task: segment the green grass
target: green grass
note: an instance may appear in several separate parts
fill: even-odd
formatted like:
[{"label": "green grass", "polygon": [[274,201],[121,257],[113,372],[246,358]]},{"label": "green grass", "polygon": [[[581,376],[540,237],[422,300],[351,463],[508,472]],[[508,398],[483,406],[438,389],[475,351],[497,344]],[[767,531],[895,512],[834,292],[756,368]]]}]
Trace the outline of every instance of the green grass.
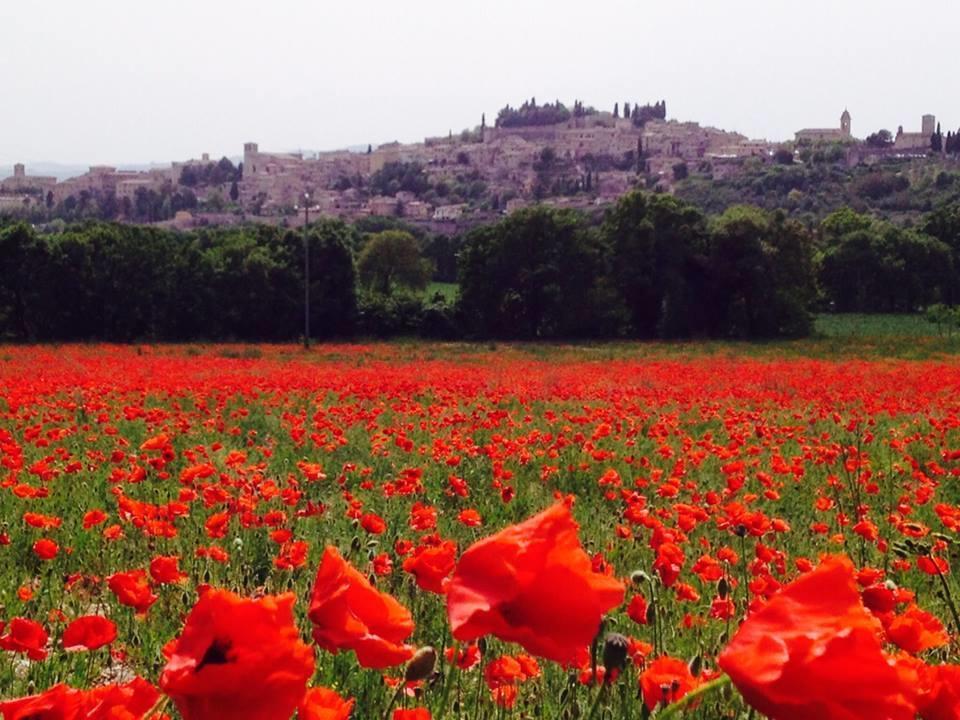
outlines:
[{"label": "green grass", "polygon": [[458,283],[430,282],[427,287],[424,294],[427,299],[433,298],[436,293],[442,295],[447,302],[451,302],[455,301],[458,289]]},{"label": "green grass", "polygon": [[906,315],[902,314],[820,314],[815,321],[815,334],[822,337],[831,338],[886,337],[894,336],[907,337],[933,337],[938,335],[936,324],[929,323],[923,314]]}]

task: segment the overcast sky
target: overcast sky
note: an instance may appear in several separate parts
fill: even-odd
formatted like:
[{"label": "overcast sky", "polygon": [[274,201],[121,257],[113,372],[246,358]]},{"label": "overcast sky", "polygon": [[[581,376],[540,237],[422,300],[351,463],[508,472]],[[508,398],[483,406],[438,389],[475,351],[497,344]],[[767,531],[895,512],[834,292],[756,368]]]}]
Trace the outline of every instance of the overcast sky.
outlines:
[{"label": "overcast sky", "polygon": [[960,95],[953,84],[960,5],[956,0],[677,0],[475,0],[165,0],[0,0],[0,164],[19,160],[82,163],[164,162],[201,155],[240,155],[244,141],[257,141],[264,150],[328,149],[395,140],[410,141],[478,125],[483,111],[491,122],[499,108],[535,95],[538,101],[579,99],[605,110],[615,102],[667,100],[668,115],[771,139],[785,139],[800,127],[835,127],[845,106],[852,112],[854,134],[861,137],[879,128],[918,130],[922,113],[935,113],[946,128],[960,126]]}]

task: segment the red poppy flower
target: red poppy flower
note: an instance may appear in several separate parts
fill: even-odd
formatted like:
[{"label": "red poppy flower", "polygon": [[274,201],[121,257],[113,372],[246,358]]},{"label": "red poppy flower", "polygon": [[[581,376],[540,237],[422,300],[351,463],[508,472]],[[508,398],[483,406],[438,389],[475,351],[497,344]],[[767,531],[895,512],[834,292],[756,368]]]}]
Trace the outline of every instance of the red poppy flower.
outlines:
[{"label": "red poppy flower", "polygon": [[960,665],[943,665],[925,668],[921,673],[922,683],[924,692],[918,703],[920,716],[925,720],[960,720]]},{"label": "red poppy flower", "polygon": [[630,619],[639,624],[643,625],[647,625],[648,602],[642,594],[636,594],[631,600],[627,609],[627,614]]},{"label": "red poppy flower", "polygon": [[682,660],[666,656],[662,656],[653,661],[638,678],[646,705],[649,710],[654,710],[661,704],[668,705],[679,700],[698,686],[699,682],[692,674],[687,663]]},{"label": "red poppy flower", "polygon": [[294,595],[267,596],[254,600],[241,598],[225,590],[210,590],[202,596],[191,611],[160,678],[160,687],[174,702],[184,720],[288,720],[305,695],[306,685],[314,670],[313,651],[300,640],[293,618]]},{"label": "red poppy flower", "polygon": [[350,714],[354,705],[354,699],[345,700],[335,691],[321,687],[308,690],[297,712],[297,720],[349,720]]},{"label": "red poppy flower", "polygon": [[42,693],[0,703],[0,716],[5,720],[77,720],[80,716],[82,694],[63,684],[59,684]]},{"label": "red poppy flower", "polygon": [[475,644],[470,644],[464,647],[456,646],[448,647],[445,651],[445,655],[448,663],[457,665],[460,670],[468,670],[475,666],[479,663],[480,657],[479,647]]},{"label": "red poppy flower", "polygon": [[905,679],[882,650],[879,623],[862,604],[855,580],[853,566],[845,557],[826,558],[817,569],[799,578],[784,588],[763,607],[749,616],[719,658],[719,664],[729,675],[748,703],[762,713],[778,720],[807,720],[813,716],[821,720],[913,720],[915,709],[910,699],[912,692]]},{"label": "red poppy flower", "polygon": [[428,709],[424,708],[416,708],[412,709],[398,709],[393,712],[393,720],[431,720],[431,715]]},{"label": "red poppy flower", "polygon": [[39,559],[47,561],[55,558],[59,552],[59,546],[55,541],[45,538],[43,538],[35,542],[33,546],[33,552]]},{"label": "red poppy flower", "polygon": [[377,515],[370,513],[362,515],[360,522],[361,527],[369,533],[377,535],[382,534],[386,529],[386,524],[384,520]]},{"label": "red poppy flower", "polygon": [[48,640],[48,634],[41,624],[29,619],[16,617],[10,621],[6,634],[0,636],[0,649],[11,652],[24,653],[33,661],[43,661],[47,656],[46,644]]},{"label": "red poppy flower", "polygon": [[107,685],[85,692],[83,700],[84,708],[83,719],[88,720],[140,720],[156,705],[160,698],[158,691],[148,682],[139,677],[130,682],[122,685]]},{"label": "red poppy flower", "polygon": [[64,631],[61,641],[65,650],[94,650],[112,643],[117,638],[117,630],[115,624],[107,618],[97,615],[81,616],[71,622]]},{"label": "red poppy flower", "polygon": [[574,663],[582,655],[598,631],[603,614],[623,601],[624,585],[612,577],[593,571],[591,560],[579,543],[578,527],[565,503],[558,503],[542,513],[476,543],[462,555],[447,590],[447,611],[454,637],[459,640],[472,640],[488,634],[520,644],[531,653],[563,663]]},{"label": "red poppy flower", "polygon": [[933,615],[921,609],[915,604],[911,604],[903,613],[892,618],[885,628],[888,639],[902,649],[914,654],[945,645],[949,642],[949,637],[941,621]]},{"label": "red poppy flower", "polygon": [[941,557],[933,557],[923,556],[918,558],[916,562],[918,569],[927,574],[933,576],[944,575],[948,575],[950,571],[949,565],[945,559]]},{"label": "red poppy flower", "polygon": [[157,556],[152,559],[150,563],[150,575],[154,582],[160,584],[174,584],[186,579],[187,575],[181,572],[178,565],[179,561],[179,556]]},{"label": "red poppy flower", "polygon": [[466,527],[477,527],[482,525],[482,518],[478,511],[474,509],[464,509],[458,515],[458,521]]},{"label": "red poppy flower", "polygon": [[670,587],[676,582],[685,561],[685,556],[682,549],[674,543],[668,542],[660,544],[657,550],[657,556],[652,566],[657,572],[666,587]]},{"label": "red poppy flower", "polygon": [[448,576],[454,571],[456,563],[456,544],[451,541],[445,541],[437,545],[426,545],[418,547],[411,556],[407,557],[403,562],[403,570],[414,575],[417,585],[424,590],[440,594],[444,594]]},{"label": "red poppy flower", "polygon": [[106,521],[108,516],[104,511],[97,509],[86,512],[84,516],[82,522],[84,530],[88,530]]},{"label": "red poppy flower", "polygon": [[415,649],[402,643],[413,631],[414,625],[410,612],[392,597],[375,589],[363,575],[343,559],[334,547],[326,547],[314,584],[309,614],[313,627],[313,637],[319,646],[331,652],[342,650],[354,650],[359,663],[364,667],[380,669],[400,664],[411,658]]},{"label": "red poppy flower", "polygon": [[157,599],[156,595],[152,593],[145,571],[139,569],[115,573],[107,578],[108,586],[115,595],[121,605],[134,608],[137,614],[141,615],[145,614]]}]

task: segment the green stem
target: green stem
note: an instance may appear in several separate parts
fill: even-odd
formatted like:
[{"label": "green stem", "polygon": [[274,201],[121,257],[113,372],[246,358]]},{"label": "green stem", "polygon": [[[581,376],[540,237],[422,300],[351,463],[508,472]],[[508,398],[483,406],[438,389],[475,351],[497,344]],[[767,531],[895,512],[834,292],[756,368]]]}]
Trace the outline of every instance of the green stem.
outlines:
[{"label": "green stem", "polygon": [[937,572],[938,577],[942,585],[947,603],[952,615],[957,630],[960,631],[960,615],[954,602],[949,584],[944,575],[940,570],[935,557],[929,552],[928,556],[932,561]]},{"label": "green stem", "polygon": [[401,678],[383,716],[383,720],[389,720],[390,713],[404,689],[406,684],[405,680]]},{"label": "green stem", "polygon": [[449,669],[444,680],[444,686],[439,711],[435,720],[441,720],[446,714],[449,698],[450,689],[452,684],[453,674],[457,674],[457,681],[459,684],[459,671],[458,658],[459,646],[455,641],[452,646],[453,652],[453,660],[449,665]]},{"label": "green stem", "polygon": [[696,700],[710,693],[731,683],[730,676],[724,675],[716,679],[703,685],[692,691],[679,700],[666,707],[662,712],[657,715],[658,720],[666,720],[670,718],[678,716],[683,709]]},{"label": "green stem", "polygon": [[[593,702],[589,713],[586,720],[594,720],[600,707],[601,701],[604,696],[607,685],[605,681],[600,683],[599,689]],[[596,675],[594,672],[594,681],[596,681]]]}]

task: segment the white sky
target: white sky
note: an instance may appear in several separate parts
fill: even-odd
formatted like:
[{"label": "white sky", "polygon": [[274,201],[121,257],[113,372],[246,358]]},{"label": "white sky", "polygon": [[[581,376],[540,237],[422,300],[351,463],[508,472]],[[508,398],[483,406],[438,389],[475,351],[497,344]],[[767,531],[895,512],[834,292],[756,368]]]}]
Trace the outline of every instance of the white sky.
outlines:
[{"label": "white sky", "polygon": [[0,0],[0,164],[19,160],[87,163],[162,162],[201,155],[241,155],[243,141],[256,140],[264,150],[326,149],[396,140],[406,142],[478,125],[482,111],[491,123],[500,107],[534,96],[541,101],[579,99],[605,110],[615,102],[667,100],[669,116],[774,139],[787,138],[800,127],[835,127],[845,106],[852,112],[854,134],[862,137],[879,128],[918,130],[922,113],[935,112],[946,130],[960,125],[960,96],[953,85],[960,6],[957,0],[676,0],[475,0],[165,0]]}]

